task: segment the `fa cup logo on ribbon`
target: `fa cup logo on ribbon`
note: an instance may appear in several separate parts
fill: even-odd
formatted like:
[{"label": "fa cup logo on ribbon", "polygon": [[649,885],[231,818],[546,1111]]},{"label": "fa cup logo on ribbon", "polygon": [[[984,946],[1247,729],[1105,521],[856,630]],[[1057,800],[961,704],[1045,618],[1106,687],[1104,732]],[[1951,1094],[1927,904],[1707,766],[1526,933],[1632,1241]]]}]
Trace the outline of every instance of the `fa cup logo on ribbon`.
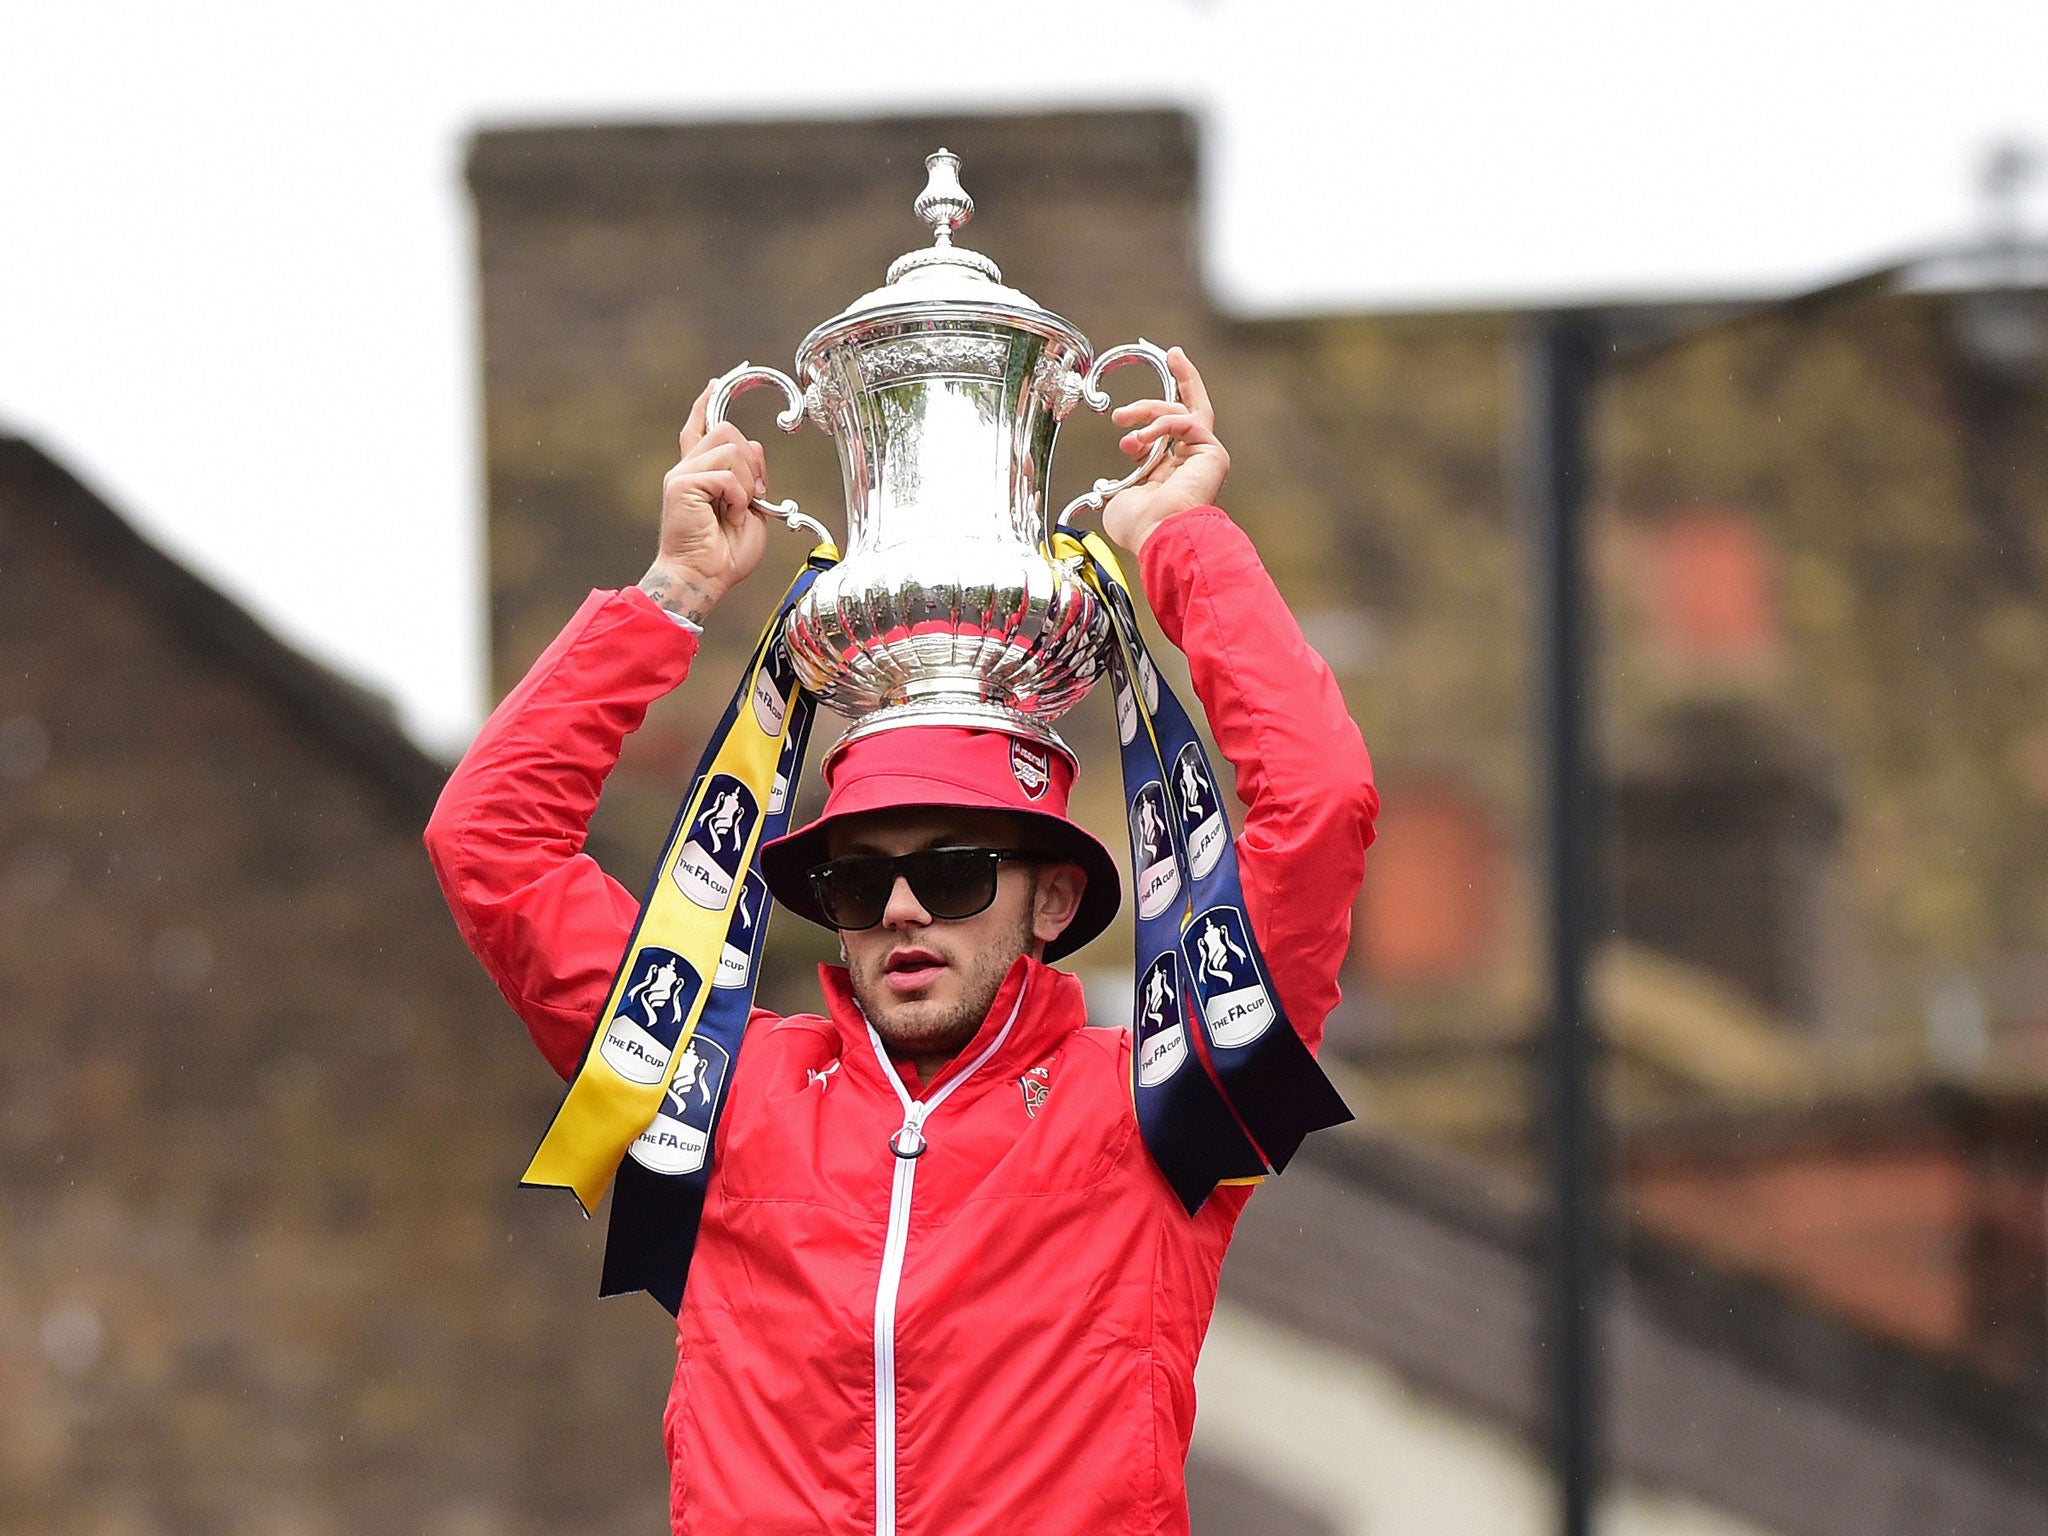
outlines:
[{"label": "fa cup logo on ribbon", "polygon": [[1163,785],[1156,780],[1142,786],[1131,804],[1130,823],[1138,916],[1147,919],[1155,917],[1166,910],[1181,892],[1181,878],[1166,817],[1166,797]]},{"label": "fa cup logo on ribbon", "polygon": [[1220,907],[1203,914],[1186,930],[1186,955],[1203,998],[1203,1013],[1213,1041],[1219,1047],[1240,1048],[1259,1038],[1272,1023],[1276,1013],[1253,956],[1253,945],[1242,913],[1237,907]]},{"label": "fa cup logo on ribbon", "polygon": [[623,1077],[632,1082],[646,1084],[659,1083],[701,981],[686,959],[670,950],[647,945],[638,954],[635,971],[608,1026],[600,1050],[604,1059]]},{"label": "fa cup logo on ribbon", "polygon": [[695,1036],[685,1048],[654,1119],[629,1150],[634,1159],[657,1174],[672,1175],[695,1172],[703,1168],[709,1156],[712,1120],[731,1061],[725,1048],[710,1039]]},{"label": "fa cup logo on ribbon", "polygon": [[1137,1073],[1140,1086],[1155,1087],[1173,1075],[1187,1058],[1186,1034],[1182,1019],[1177,959],[1170,951],[1157,957],[1138,984],[1137,1037]]},{"label": "fa cup logo on ribbon", "polygon": [[1205,878],[1216,866],[1229,842],[1229,832],[1222,805],[1200,745],[1192,742],[1181,750],[1174,767],[1174,790],[1191,872],[1196,881]]},{"label": "fa cup logo on ribbon", "polygon": [[718,773],[708,786],[701,808],[672,867],[672,877],[682,893],[699,906],[722,911],[731,896],[734,883],[739,879],[753,826],[760,814],[753,794],[736,776]]}]

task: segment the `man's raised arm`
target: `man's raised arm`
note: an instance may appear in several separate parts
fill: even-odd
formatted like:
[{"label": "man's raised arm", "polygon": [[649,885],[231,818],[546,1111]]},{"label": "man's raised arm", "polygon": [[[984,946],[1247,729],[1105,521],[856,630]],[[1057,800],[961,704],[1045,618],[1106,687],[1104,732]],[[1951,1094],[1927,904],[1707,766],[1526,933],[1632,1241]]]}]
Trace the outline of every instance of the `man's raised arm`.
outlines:
[{"label": "man's raised arm", "polygon": [[1114,419],[1132,427],[1123,450],[1140,458],[1160,436],[1175,444],[1149,480],[1113,499],[1103,513],[1106,533],[1137,555],[1140,578],[1165,634],[1188,658],[1194,687],[1221,750],[1236,770],[1238,795],[1249,811],[1238,846],[1247,911],[1289,1018],[1313,1050],[1339,997],[1337,984],[1378,805],[1368,753],[1326,663],[1310,648],[1248,539],[1213,502],[1229,469],[1205,387],[1183,353],[1168,354],[1182,401],[1143,401],[1118,409]]},{"label": "man's raised arm", "polygon": [[425,831],[427,851],[460,933],[555,1068],[566,1080],[580,1060],[637,915],[639,902],[583,851],[589,820],[626,735],[639,726],[650,703],[683,679],[696,652],[697,641],[638,591],[594,592],[521,681],[493,712],[449,779]]},{"label": "man's raised arm", "polygon": [[1319,1045],[1325,1019],[1338,1000],[1337,976],[1348,948],[1352,915],[1378,808],[1368,753],[1327,665],[1308,645],[1245,534],[1219,509],[1207,507],[1184,512],[1162,526],[1140,552],[1140,577],[1164,632],[1188,657],[1193,683],[1220,749],[1236,770],[1236,792],[1249,811],[1237,846],[1246,905],[1287,1014],[1312,1049]]},{"label": "man's raised arm", "polygon": [[589,820],[627,734],[639,726],[649,705],[683,680],[696,653],[696,630],[722,595],[757,566],[766,543],[764,523],[748,506],[766,487],[762,450],[727,423],[705,432],[706,388],[680,436],[681,459],[665,478],[658,554],[636,591],[595,592],[491,716],[445,786],[425,834],[427,850],[459,930],[557,1071],[567,1080],[579,1063],[637,917],[640,903],[583,852]]}]

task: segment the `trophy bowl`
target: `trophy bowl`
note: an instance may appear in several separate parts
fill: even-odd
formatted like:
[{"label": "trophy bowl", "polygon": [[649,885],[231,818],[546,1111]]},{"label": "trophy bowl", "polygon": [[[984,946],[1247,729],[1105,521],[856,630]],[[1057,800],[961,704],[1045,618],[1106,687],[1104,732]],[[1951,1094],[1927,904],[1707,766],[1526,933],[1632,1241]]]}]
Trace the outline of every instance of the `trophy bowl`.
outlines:
[{"label": "trophy bowl", "polygon": [[[913,206],[933,230],[933,244],[893,262],[885,283],[810,333],[797,352],[795,378],[744,363],[717,381],[706,422],[717,424],[735,394],[776,385],[788,399],[777,425],[794,432],[807,417],[834,437],[843,475],[847,533],[842,561],[819,577],[785,621],[785,644],[800,681],[854,724],[845,740],[908,724],[946,724],[1011,731],[1068,752],[1050,724],[1083,697],[1104,668],[1108,615],[1068,563],[1051,557],[1045,488],[1059,426],[1077,405],[1108,410],[1100,379],[1114,367],[1143,360],[1158,370],[1168,400],[1176,394],[1163,350],[1141,340],[1096,356],[1081,331],[1002,282],[994,262],[951,241],[974,207],[958,182],[958,158],[942,149],[927,159],[929,182]],[[1102,480],[1060,513],[1059,524],[1145,477],[1167,448],[1164,442],[1121,480]],[[791,503],[755,502],[756,511],[825,533]]]}]

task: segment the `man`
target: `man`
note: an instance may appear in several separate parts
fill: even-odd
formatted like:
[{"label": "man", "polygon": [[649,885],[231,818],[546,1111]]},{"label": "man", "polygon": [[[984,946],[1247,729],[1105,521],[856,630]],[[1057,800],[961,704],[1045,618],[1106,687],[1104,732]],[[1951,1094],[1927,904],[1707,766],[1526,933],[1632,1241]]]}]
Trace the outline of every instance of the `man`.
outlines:
[{"label": "man", "polygon": [[[1249,1190],[1220,1187],[1191,1219],[1146,1155],[1131,1100],[1131,1032],[1087,1026],[1079,981],[1046,965],[1102,931],[1120,903],[1115,861],[1065,814],[1074,765],[997,733],[920,725],[867,737],[828,760],[825,814],[763,850],[763,877],[786,906],[838,929],[846,965],[821,970],[825,1012],[782,1019],[757,1011],[738,1056],[679,1322],[678,1372],[665,1419],[675,1530],[706,1536],[872,1532],[879,1536],[1078,1536],[1187,1530],[1183,1467],[1194,1416],[1193,1372],[1226,1245]],[[625,947],[638,904],[579,851],[601,782],[650,702],[681,681],[718,600],[760,562],[767,532],[748,504],[767,488],[761,448],[727,424],[705,434],[701,397],[665,484],[659,555],[637,590],[595,594],[488,722],[446,789],[426,840],[460,928],[560,1074],[575,1072]],[[1313,1049],[1332,1005],[1376,805],[1366,753],[1327,668],[1308,647],[1245,538],[1214,505],[1229,465],[1200,376],[1178,348],[1169,356],[1182,402],[1142,401],[1114,413],[1134,459],[1163,437],[1174,445],[1151,475],[1104,508],[1105,532],[1133,554],[1164,632],[1187,653],[1195,686],[1249,809],[1239,850],[1246,907],[1287,1015]]]}]

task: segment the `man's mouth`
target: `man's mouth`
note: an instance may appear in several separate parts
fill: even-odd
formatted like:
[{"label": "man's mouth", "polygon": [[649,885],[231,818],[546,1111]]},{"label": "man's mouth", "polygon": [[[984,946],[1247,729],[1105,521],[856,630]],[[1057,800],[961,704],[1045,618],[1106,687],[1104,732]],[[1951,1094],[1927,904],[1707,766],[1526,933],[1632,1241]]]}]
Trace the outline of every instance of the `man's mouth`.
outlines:
[{"label": "man's mouth", "polygon": [[921,990],[935,980],[945,968],[945,962],[933,952],[922,948],[908,947],[892,951],[884,964],[884,978],[892,990],[900,994],[907,994]]}]

